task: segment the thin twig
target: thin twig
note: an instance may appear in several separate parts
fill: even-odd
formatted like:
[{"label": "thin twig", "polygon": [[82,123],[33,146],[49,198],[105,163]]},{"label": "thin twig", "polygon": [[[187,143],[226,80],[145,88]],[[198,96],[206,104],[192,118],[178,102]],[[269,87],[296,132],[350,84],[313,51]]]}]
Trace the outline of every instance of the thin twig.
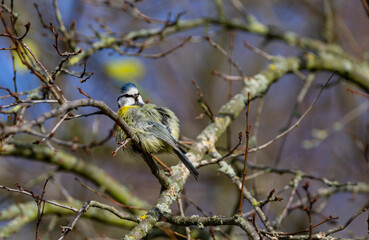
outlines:
[{"label": "thin twig", "polygon": [[[170,54],[176,50],[182,47],[191,40],[191,38],[193,37],[189,36],[181,43],[174,47],[164,52],[155,54],[142,54],[142,50],[137,53],[133,53],[122,51],[120,48],[116,47],[112,47],[120,54],[126,56],[137,56],[147,58],[154,58],[152,59],[162,58]],[[144,48],[145,47],[140,48],[143,50]],[[146,45],[145,48],[147,47]]]},{"label": "thin twig", "polygon": [[254,212],[251,217],[252,218],[248,218],[248,219],[253,225],[257,232],[260,239],[263,240],[263,238],[259,228],[258,227],[255,220],[256,220],[256,215]]},{"label": "thin twig", "polygon": [[45,193],[46,193],[45,189],[48,182],[50,178],[47,178],[43,186],[42,193],[40,198],[36,200],[37,208],[37,215],[36,230],[35,232],[36,236],[36,240],[39,240],[39,232],[38,232],[41,221],[44,213],[45,201],[43,201]]},{"label": "thin twig", "polygon": [[309,187],[309,182],[305,182],[307,183],[303,184],[303,188],[305,191],[307,196],[308,202],[308,207],[304,207],[303,210],[307,213],[309,222],[309,226],[308,230],[309,234],[309,240],[312,240],[312,230],[313,226],[312,221],[312,214],[313,208],[312,210],[313,205],[316,201],[317,199],[312,198],[312,197],[308,189]]},{"label": "thin twig", "polygon": [[119,145],[112,153],[114,158],[115,157],[116,157],[118,151],[123,148],[126,148],[126,145],[132,140],[129,138],[127,138],[123,141],[125,142],[118,142],[118,146]]},{"label": "thin twig", "polygon": [[308,108],[296,122],[295,124],[294,124],[285,131],[282,133],[278,135],[273,139],[262,145],[251,149],[250,150],[249,152],[255,152],[265,148],[279,139],[283,137],[291,131],[297,127],[298,127],[301,122],[310,111],[312,110],[323,91],[333,76],[334,76],[335,72],[333,72],[329,78],[325,83],[319,92],[317,96],[314,100],[313,102]]},{"label": "thin twig", "polygon": [[331,135],[332,133],[340,131],[348,124],[365,112],[369,109],[369,105],[368,101],[364,101],[358,106],[347,113],[339,120],[333,123],[331,123],[329,128],[323,129],[312,129],[312,133],[313,137],[311,140],[304,140],[303,145],[306,149],[311,148],[315,147],[321,142]]},{"label": "thin twig", "polygon": [[274,59],[274,57],[263,51],[262,50],[252,46],[246,41],[244,41],[244,46],[249,49],[253,51],[255,53],[263,57],[269,61],[275,60]]},{"label": "thin twig", "polygon": [[[35,195],[30,192],[22,189],[15,189],[6,187],[2,185],[0,185],[0,189],[3,189],[12,192],[23,194],[29,196],[34,197]],[[77,212],[78,212],[78,209],[68,206],[63,205],[58,203],[57,202],[48,200],[42,199],[42,202],[45,202],[55,206],[70,210],[70,211]]]},{"label": "thin twig", "polygon": [[40,20],[41,25],[46,29],[50,28],[49,27],[44,21],[42,15],[40,11],[37,3],[34,3],[34,6],[37,12],[38,16]]},{"label": "thin twig", "polygon": [[79,93],[85,96],[90,99],[92,99],[88,94],[83,91],[81,91],[83,90],[79,87],[76,88],[79,90]]},{"label": "thin twig", "polygon": [[324,11],[325,23],[325,27],[324,36],[326,40],[329,44],[333,44],[334,40],[334,33],[335,28],[334,23],[335,18],[334,16],[332,2],[331,0],[325,0],[324,3]]},{"label": "thin twig", "polygon": [[[230,126],[228,126],[226,130],[227,142],[227,149],[229,150],[231,149],[232,141],[232,130]],[[229,55],[232,59],[232,57],[234,46],[234,31],[231,31],[230,33],[229,48],[228,46]],[[228,81],[229,88],[228,91],[228,100],[229,102],[232,98],[232,85],[233,85],[232,81]],[[232,75],[232,65],[230,60],[229,63],[229,75]],[[220,4],[221,6],[221,3]]]},{"label": "thin twig", "polygon": [[369,98],[369,94],[363,92],[355,89],[347,88],[346,89],[347,91],[353,94],[361,95],[362,96],[366,98]]},{"label": "thin twig", "polygon": [[231,75],[227,75],[222,73],[215,70],[212,70],[211,73],[212,75],[220,77],[227,81],[242,81],[244,78],[240,76]]},{"label": "thin twig", "polygon": [[336,228],[332,229],[327,232],[327,234],[332,234],[336,232],[340,231],[344,229],[353,221],[360,215],[368,210],[369,210],[369,201],[368,201],[352,216],[342,225]]},{"label": "thin twig", "polygon": [[238,136],[238,140],[239,140],[236,146],[235,146],[229,151],[224,155],[221,157],[216,159],[212,159],[207,161],[202,161],[197,165],[197,169],[198,168],[208,165],[217,163],[224,160],[225,159],[234,153],[234,152],[242,143],[242,132],[240,132]]},{"label": "thin twig", "polygon": [[70,222],[68,226],[62,227],[63,228],[62,233],[58,239],[59,240],[60,240],[64,239],[67,234],[71,231],[72,231],[80,217],[86,212],[89,208],[94,207],[109,211],[119,218],[131,221],[138,223],[140,220],[134,216],[126,213],[122,213],[113,207],[108,205],[103,204],[96,201],[89,201],[84,204],[84,205],[77,213],[77,214],[74,219]]},{"label": "thin twig", "polygon": [[205,36],[205,38],[211,46],[218,50],[221,53],[225,56],[226,56],[231,65],[236,69],[240,76],[243,76],[241,77],[245,78],[245,75],[242,70],[240,66],[232,59],[231,55],[218,44],[212,40],[209,36]]},{"label": "thin twig", "polygon": [[336,220],[340,218],[336,217],[334,217],[330,215],[330,216],[319,223],[311,226],[312,227],[309,227],[303,230],[291,233],[284,233],[284,235],[295,235],[303,233],[310,232],[310,230],[315,228],[327,222],[332,220]]},{"label": "thin twig", "polygon": [[[299,72],[296,71],[295,74],[298,76],[302,77],[305,81],[304,85],[301,89],[298,95],[292,111],[290,115],[286,125],[283,129],[287,129],[292,123],[295,116],[296,118],[296,112],[298,108],[302,102],[305,97],[308,90],[311,86],[315,78],[315,73],[310,73],[306,78],[303,74],[302,76],[298,75]],[[279,165],[282,154],[287,138],[288,135],[285,135],[285,136],[281,141],[280,147],[279,147],[276,159],[274,163],[274,167],[276,167]]]},{"label": "thin twig", "polygon": [[302,178],[301,174],[296,174],[296,177],[293,179],[292,180],[290,184],[292,188],[292,190],[287,201],[287,203],[282,212],[277,218],[276,225],[277,229],[279,227],[284,219],[287,215],[289,209],[292,204],[294,198],[297,192],[297,189]]},{"label": "thin twig", "polygon": [[131,209],[144,210],[148,210],[148,209],[132,206],[125,205],[119,202],[104,194],[99,192],[91,187],[81,182],[81,180],[76,177],[77,178],[74,178],[81,186],[85,188],[99,196],[103,198],[120,206],[124,208]]},{"label": "thin twig", "polygon": [[[181,216],[183,217],[185,216],[182,202],[181,195],[179,195],[177,199],[178,207],[180,211]],[[187,240],[191,240],[191,231],[189,227],[187,226],[185,227],[187,238]]]},{"label": "thin twig", "polygon": [[200,88],[195,81],[196,80],[192,80],[192,84],[196,87],[197,91],[196,93],[197,93],[199,99],[200,105],[205,111],[205,112],[211,120],[214,120],[214,115],[202,92]]},{"label": "thin twig", "polygon": [[245,179],[247,171],[247,164],[249,148],[250,127],[249,122],[249,114],[250,96],[250,92],[248,92],[248,98],[246,114],[246,145],[244,161],[243,176],[241,188],[240,200],[239,203],[238,214],[241,215],[242,213],[243,194],[244,189]]},{"label": "thin twig", "polygon": [[368,4],[366,0],[361,0],[363,6],[365,11],[366,11],[367,16],[369,17],[369,8]]},{"label": "thin twig", "polygon": [[66,118],[68,116],[69,112],[67,112],[55,126],[46,137],[45,137],[39,141],[38,142],[37,144],[41,144],[42,143],[46,140],[49,139],[49,138],[54,136],[56,131],[62,123]]},{"label": "thin twig", "polygon": [[155,160],[166,170],[169,172],[170,172],[174,171],[169,167],[162,161],[156,156],[153,154],[150,155],[153,157],[154,161]]}]

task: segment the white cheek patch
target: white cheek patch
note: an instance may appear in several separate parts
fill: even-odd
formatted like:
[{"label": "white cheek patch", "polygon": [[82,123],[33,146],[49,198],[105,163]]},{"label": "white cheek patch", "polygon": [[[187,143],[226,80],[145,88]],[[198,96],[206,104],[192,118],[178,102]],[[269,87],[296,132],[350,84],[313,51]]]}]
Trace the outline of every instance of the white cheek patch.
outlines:
[{"label": "white cheek patch", "polygon": [[121,97],[118,102],[119,107],[128,106],[134,105],[135,103],[134,99],[132,98]]},{"label": "white cheek patch", "polygon": [[141,96],[138,97],[138,102],[142,104],[145,104]]},{"label": "white cheek patch", "polygon": [[132,87],[133,88],[131,88],[124,94],[133,95],[138,94],[138,90],[137,89]]}]

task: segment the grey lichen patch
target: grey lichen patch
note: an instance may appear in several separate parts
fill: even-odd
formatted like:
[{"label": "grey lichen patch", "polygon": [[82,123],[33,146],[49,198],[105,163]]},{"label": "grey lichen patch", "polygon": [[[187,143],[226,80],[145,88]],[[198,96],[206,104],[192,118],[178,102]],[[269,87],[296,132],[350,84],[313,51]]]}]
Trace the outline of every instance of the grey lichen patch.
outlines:
[{"label": "grey lichen patch", "polygon": [[254,77],[255,83],[259,85],[260,86],[262,87],[260,88],[266,88],[268,86],[269,80],[262,74],[256,74]]},{"label": "grey lichen patch", "polygon": [[236,94],[227,104],[223,105],[219,111],[219,115],[226,116],[232,116],[234,119],[238,113],[244,109],[245,105],[245,100],[247,100],[247,98],[244,94],[240,93],[242,94]]},{"label": "grey lichen patch", "polygon": [[177,192],[176,189],[177,189],[174,182],[173,184],[172,182],[172,184],[167,191],[168,195],[166,196],[170,197],[170,200],[173,201],[176,199]]},{"label": "grey lichen patch", "polygon": [[[168,193],[164,196],[163,197],[163,201],[164,199],[163,203],[159,203],[158,207],[160,204],[164,204],[161,206],[165,205],[166,207],[163,208],[164,210],[168,208],[169,210],[170,211],[171,211],[169,207],[170,207],[170,206],[169,202],[170,203],[176,199],[173,195],[170,195],[174,193],[173,192],[171,193],[166,192]],[[163,213],[165,213],[164,211]]]},{"label": "grey lichen patch", "polygon": [[296,176],[291,182],[290,184],[295,188],[297,188],[297,187],[301,181],[303,176],[306,174],[301,171],[297,171]]},{"label": "grey lichen patch", "polygon": [[172,214],[172,212],[168,205],[164,203],[159,203],[158,205],[157,203],[157,207],[161,213],[166,214]]},{"label": "grey lichen patch", "polygon": [[209,147],[213,144],[216,139],[217,133],[219,131],[219,127],[223,127],[220,125],[219,125],[217,120],[215,120],[215,122],[208,127],[204,132],[205,133],[203,137],[202,138],[202,143],[203,147]]},{"label": "grey lichen patch", "polygon": [[142,228],[142,232],[145,234],[142,234],[143,236],[147,234],[150,230],[151,228],[152,230],[152,225],[150,224],[145,224],[143,230]]},{"label": "grey lichen patch", "polygon": [[190,215],[190,220],[193,221],[197,221],[197,219],[201,216],[197,215],[192,215],[191,217]]},{"label": "grey lichen patch", "polygon": [[97,44],[95,43],[94,42],[93,47],[100,47],[109,46],[113,44],[117,41],[117,39],[112,37],[106,37],[108,38],[103,38],[101,42],[97,42]]},{"label": "grey lichen patch", "polygon": [[335,60],[337,56],[328,52],[324,51],[320,51],[319,54],[319,56],[323,57],[322,61],[323,59],[325,63],[325,64],[334,66],[335,65],[335,61],[333,60]]},{"label": "grey lichen patch", "polygon": [[274,73],[278,74],[277,75],[276,79],[280,77],[290,70],[290,66],[288,61],[286,61],[286,59],[282,57],[278,57],[278,60],[274,62],[275,68]]},{"label": "grey lichen patch", "polygon": [[192,146],[191,151],[192,152],[189,152],[187,156],[191,158],[188,158],[193,161],[198,160],[200,160],[202,156],[208,149],[211,144],[207,135],[205,134],[203,134],[199,136],[198,137],[196,140],[196,143]]},{"label": "grey lichen patch", "polygon": [[32,100],[37,100],[42,98],[42,95],[41,97],[39,89],[35,89],[31,91],[30,91],[27,97],[31,99]]},{"label": "grey lichen patch", "polygon": [[285,41],[292,46],[296,45],[297,40],[298,38],[296,33],[292,32],[286,32],[283,36]]},{"label": "grey lichen patch", "polygon": [[224,131],[226,127],[227,126],[228,126],[231,120],[230,121],[230,117],[226,116],[222,116],[224,117],[216,117],[214,122],[211,126],[211,128],[207,129],[210,131],[207,131],[207,141],[210,143],[206,146],[211,147],[216,142],[218,138]]},{"label": "grey lichen patch", "polygon": [[249,17],[249,27],[250,31],[257,33],[264,34],[268,33],[269,32],[269,28],[265,25],[261,23],[254,17]]},{"label": "grey lichen patch", "polygon": [[237,176],[236,175],[234,171],[232,166],[225,162],[221,162],[219,163],[220,167],[218,170],[219,171],[224,173],[230,177],[232,178]]},{"label": "grey lichen patch", "polygon": [[195,160],[199,158],[196,156],[200,156],[201,155],[197,154],[200,150],[201,152],[201,149],[199,145],[197,144],[194,146],[193,144],[192,151],[187,153],[186,155],[190,161],[195,161]]},{"label": "grey lichen patch", "polygon": [[332,236],[326,236],[326,234],[322,232],[320,232],[316,234],[316,238],[319,239],[323,239],[323,238],[327,240],[334,239],[336,238]]},{"label": "grey lichen patch", "polygon": [[345,59],[343,60],[342,61],[343,67],[345,72],[349,72],[352,71],[353,67],[353,63],[350,61]]},{"label": "grey lichen patch", "polygon": [[204,229],[205,227],[203,223],[199,222],[197,225],[198,228],[200,229]]},{"label": "grey lichen patch", "polygon": [[[269,84],[269,81],[264,74],[257,74],[249,81],[245,82],[245,85],[248,87],[249,91],[252,91],[251,94],[254,92],[256,92],[265,91],[267,88]],[[241,90],[244,91],[244,90],[245,89]]]},{"label": "grey lichen patch", "polygon": [[222,221],[221,217],[217,216],[213,216],[212,218],[212,222],[215,222],[220,225],[223,225],[223,219]]},{"label": "grey lichen patch", "polygon": [[323,177],[322,179],[325,184],[331,187],[336,187],[340,186],[340,183],[337,181],[332,181],[328,179]]},{"label": "grey lichen patch", "polygon": [[1,217],[6,217],[6,214],[9,213],[9,214],[14,213],[18,214],[24,217],[31,218],[32,218],[37,215],[37,212],[33,209],[35,208],[30,207],[30,204],[25,203],[27,204],[21,204],[13,205],[9,208],[7,210],[7,211],[2,212],[2,214],[5,215]]}]

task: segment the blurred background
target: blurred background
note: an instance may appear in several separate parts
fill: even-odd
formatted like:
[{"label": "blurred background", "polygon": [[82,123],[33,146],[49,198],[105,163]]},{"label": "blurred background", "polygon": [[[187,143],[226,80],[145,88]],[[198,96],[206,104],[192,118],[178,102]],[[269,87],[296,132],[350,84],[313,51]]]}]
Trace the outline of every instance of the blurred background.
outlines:
[{"label": "blurred background", "polygon": [[[77,86],[93,98],[103,101],[113,109],[118,111],[116,100],[122,85],[127,82],[134,82],[140,90],[144,100],[171,108],[181,121],[181,134],[186,139],[194,139],[209,122],[208,117],[198,118],[203,111],[197,102],[196,89],[192,83],[193,79],[200,87],[214,114],[228,100],[229,82],[212,74],[213,70],[232,75],[237,75],[237,70],[231,68],[228,59],[208,43],[202,36],[207,36],[228,51],[233,42],[232,58],[239,64],[246,76],[253,76],[265,68],[269,62],[243,46],[244,41],[272,55],[297,56],[303,54],[300,50],[283,42],[244,32],[227,30],[211,26],[181,32],[167,37],[157,46],[144,50],[142,54],[155,54],[165,52],[182,43],[187,37],[192,36],[191,41],[164,57],[156,59],[124,56],[112,49],[99,51],[87,59],[87,72],[94,72],[93,76],[82,84],[77,78],[64,75],[58,77],[57,82],[69,100],[86,98],[78,92]],[[369,182],[368,143],[368,100],[347,90],[357,88],[344,79],[334,76],[329,87],[325,90],[313,109],[296,129],[289,133],[281,148],[282,141],[278,141],[264,150],[250,155],[250,163],[273,167],[279,158],[277,168],[300,169],[308,174],[342,182]],[[241,0],[248,12],[264,24],[279,30],[296,32],[299,36],[325,40],[326,19],[332,10],[334,25],[334,34],[330,38],[351,55],[360,60],[366,59],[369,47],[368,18],[359,0],[353,1],[334,0],[330,1],[317,0],[307,1],[281,0],[277,1],[257,0]],[[317,72],[313,82],[301,104],[295,109],[297,97],[305,82],[294,74],[286,75],[272,85],[263,99],[257,99],[250,104],[250,121],[252,128],[252,145],[256,146],[267,142],[285,129],[291,115],[297,116],[305,111],[317,95],[322,85],[330,76],[330,72]],[[163,27],[161,23],[149,23],[133,17],[122,9],[120,1],[111,1],[111,5],[99,0],[57,0],[64,23],[68,27],[75,21],[79,41],[76,46],[84,50],[89,49],[96,40],[96,33],[112,36],[121,36],[131,31]],[[81,149],[74,154],[101,167],[141,198],[152,204],[160,193],[160,186],[144,162],[138,159],[129,159],[122,150],[116,158],[110,153],[116,148],[115,139],[111,138],[106,144],[92,149],[89,155]],[[76,182],[72,174],[57,172],[55,166],[9,157],[0,157],[0,185],[12,186],[17,183],[39,192],[47,176],[54,174],[55,181],[64,186],[72,196],[83,201],[94,199],[103,200]],[[216,215],[232,215],[238,200],[238,191],[228,179],[217,171],[218,166],[200,168],[200,178],[198,182],[190,177],[184,193],[206,212]],[[51,21],[56,25],[55,14],[51,1],[24,1],[15,1],[15,11],[20,13],[19,31],[24,32],[23,24],[30,20],[31,28],[25,40],[50,72],[59,64],[60,58],[52,45],[54,41],[54,35],[42,26],[33,3],[37,3],[44,22],[48,25]],[[180,13],[184,12],[179,19],[188,20],[203,17],[217,17],[217,10],[214,1],[183,0],[179,1],[146,0],[135,3],[141,12],[153,19],[162,20],[173,19]],[[78,142],[85,143],[103,139],[113,127],[113,122],[106,117],[93,116],[65,122],[56,133],[56,137],[68,140],[78,137]],[[321,216],[315,216],[314,221],[319,222],[329,215],[341,217],[334,222],[341,225],[368,200],[368,195],[357,195],[342,193],[330,197]],[[267,174],[247,182],[247,186],[256,191],[257,200],[264,199],[274,187],[278,193],[294,176]],[[70,235],[71,239],[78,239],[84,236],[95,236],[102,232],[112,238],[119,238],[126,231],[113,226],[110,231],[106,231],[107,226],[85,219],[79,226],[79,230]],[[231,125],[229,141],[225,133],[216,145],[225,152],[238,143],[238,133],[245,130],[245,115],[244,113]],[[13,89],[13,66],[9,51],[0,51],[0,86]],[[18,92],[30,90],[40,85],[40,81],[16,60]],[[283,226],[283,231],[292,232],[308,227],[308,220],[304,211],[294,211]],[[0,210],[16,202],[23,202],[31,200],[21,195],[0,191]],[[365,214],[348,227],[355,235],[362,236],[368,232]],[[270,217],[279,215],[286,203],[290,192],[282,192],[278,195],[286,200],[270,204]],[[51,109],[50,105],[40,104],[27,111],[26,118],[32,119]],[[9,239],[29,239],[35,228],[31,223]],[[47,199],[63,199],[62,193],[50,183],[47,189]],[[241,17],[228,1],[223,2],[226,17]],[[243,85],[241,81],[233,81],[231,94],[236,95]],[[312,193],[325,185],[311,180],[310,184]],[[343,120],[349,119],[338,132],[332,126]],[[195,208],[189,205],[185,215],[199,214]],[[0,38],[0,48],[10,46],[8,39]],[[30,141],[35,139],[25,135],[17,135],[16,139]],[[165,163],[176,164],[177,160],[164,155]],[[57,226],[68,224],[70,218],[60,218]],[[53,119],[46,124],[50,129],[57,123],[58,119]],[[318,227],[315,231],[332,227],[331,222]],[[93,223],[95,232],[87,233],[88,225]],[[49,234],[52,238],[61,230],[57,228]],[[1,105],[9,104],[11,99],[1,99]],[[71,68],[77,71],[83,69],[83,64]],[[250,204],[245,203],[244,212],[251,210]],[[46,231],[47,223],[42,224],[41,232]],[[79,111],[87,113],[93,109],[86,108]],[[349,238],[348,233],[336,235]],[[6,121],[6,116],[2,115],[1,122]],[[321,198],[318,205],[326,203]],[[256,121],[259,125],[255,135]]]}]

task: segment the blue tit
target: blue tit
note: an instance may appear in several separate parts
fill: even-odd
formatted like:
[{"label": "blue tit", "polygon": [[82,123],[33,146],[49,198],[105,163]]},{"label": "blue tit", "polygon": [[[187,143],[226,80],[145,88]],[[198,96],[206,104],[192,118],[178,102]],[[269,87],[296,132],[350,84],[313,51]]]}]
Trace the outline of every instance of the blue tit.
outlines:
[{"label": "blue tit", "polygon": [[[130,82],[122,86],[120,95],[117,100],[119,108],[118,114],[130,127],[139,139],[140,147],[141,150],[129,143],[128,144],[129,149],[134,152],[143,151],[150,154],[170,153],[176,155],[193,175],[197,180],[198,172],[191,162],[185,155],[185,151],[178,145],[179,129],[179,120],[173,112],[167,108],[154,105],[155,104],[145,104],[136,86]],[[115,129],[117,141],[124,141],[127,137],[123,130],[117,125]]]}]

